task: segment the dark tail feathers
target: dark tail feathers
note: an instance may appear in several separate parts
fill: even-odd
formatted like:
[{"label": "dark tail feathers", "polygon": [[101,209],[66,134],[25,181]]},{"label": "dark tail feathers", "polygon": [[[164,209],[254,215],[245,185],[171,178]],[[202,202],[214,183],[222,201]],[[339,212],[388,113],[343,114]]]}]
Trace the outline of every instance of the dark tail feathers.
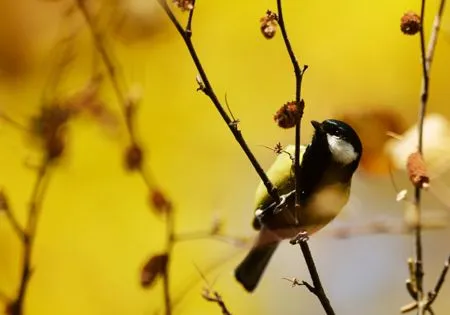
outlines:
[{"label": "dark tail feathers", "polygon": [[253,292],[257,286],[264,271],[277,247],[279,242],[266,245],[253,247],[241,263],[237,267],[235,270],[235,277],[240,284],[249,292]]}]

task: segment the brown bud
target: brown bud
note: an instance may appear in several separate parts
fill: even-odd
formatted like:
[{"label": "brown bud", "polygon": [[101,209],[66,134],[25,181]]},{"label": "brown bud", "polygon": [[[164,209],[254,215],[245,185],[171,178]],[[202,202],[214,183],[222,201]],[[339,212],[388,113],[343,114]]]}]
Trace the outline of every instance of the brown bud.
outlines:
[{"label": "brown bud", "polygon": [[280,154],[282,153],[284,149],[281,143],[279,142],[277,143],[276,143],[273,149],[276,154]]},{"label": "brown bud", "polygon": [[142,150],[137,144],[133,143],[127,148],[126,152],[125,161],[125,165],[128,171],[133,171],[141,168],[142,164],[143,154]]},{"label": "brown bud", "polygon": [[49,160],[53,160],[59,158],[63,154],[65,147],[65,143],[63,137],[59,133],[46,140],[46,151],[47,157]]},{"label": "brown bud", "polygon": [[407,35],[414,35],[421,30],[421,20],[420,16],[415,13],[411,11],[409,11],[404,14],[401,19],[401,24],[400,24],[402,32]]},{"label": "brown bud", "polygon": [[172,209],[172,204],[160,190],[152,190],[150,196],[150,201],[153,208],[157,213],[161,214],[170,212]]},{"label": "brown bud", "polygon": [[181,9],[181,11],[189,11],[194,9],[194,0],[173,0],[173,2],[177,7]]},{"label": "brown bud", "polygon": [[5,314],[8,315],[12,315],[20,313],[19,310],[19,306],[17,302],[18,301],[8,301],[5,308]]},{"label": "brown bud", "polygon": [[260,20],[261,26],[260,24],[260,29],[263,35],[266,39],[270,39],[273,38],[276,32],[277,26],[278,25],[277,21],[278,17],[275,13],[268,10],[265,16],[263,16]]},{"label": "brown bud", "polygon": [[141,273],[141,287],[147,288],[153,285],[158,276],[163,275],[167,271],[168,257],[169,256],[166,253],[152,256],[144,266]]},{"label": "brown bud", "polygon": [[274,116],[274,120],[277,122],[278,126],[285,129],[294,127],[300,120],[303,114],[304,106],[304,102],[305,101],[301,100],[298,106],[294,100],[285,104],[278,110]]},{"label": "brown bud", "polygon": [[0,190],[0,211],[5,211],[9,210],[9,203],[6,195],[4,191],[2,190]]},{"label": "brown bud", "polygon": [[407,169],[410,181],[412,182],[415,187],[420,188],[427,188],[430,180],[427,174],[426,167],[425,163],[422,156],[418,151],[409,155],[407,162]]}]

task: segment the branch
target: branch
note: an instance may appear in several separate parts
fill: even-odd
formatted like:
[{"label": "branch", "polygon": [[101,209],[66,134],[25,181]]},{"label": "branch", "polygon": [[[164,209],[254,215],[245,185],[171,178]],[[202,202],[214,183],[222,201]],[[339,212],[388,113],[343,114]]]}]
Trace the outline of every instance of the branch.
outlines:
[{"label": "branch", "polygon": [[298,108],[300,112],[298,121],[296,125],[295,134],[295,143],[294,166],[295,173],[296,203],[296,207],[300,206],[301,193],[300,152],[301,126],[301,119],[303,115],[304,105],[301,99],[301,87],[303,75],[306,70],[307,70],[308,66],[304,66],[303,70],[301,70],[298,62],[294,53],[286,30],[282,8],[281,0],[277,0],[278,22],[286,48],[293,66],[295,77],[295,103]]},{"label": "branch", "polygon": [[21,225],[19,223],[10,206],[7,198],[6,195],[3,190],[0,190],[0,212],[4,212],[14,231],[18,237],[23,242],[26,236],[25,232]]},{"label": "branch", "polygon": [[28,287],[28,284],[33,272],[33,270],[31,266],[32,252],[37,230],[38,222],[42,200],[45,194],[45,190],[47,186],[45,181],[50,164],[50,160],[46,159],[40,167],[38,171],[37,178],[34,185],[30,199],[28,218],[24,232],[23,245],[23,258],[21,276],[21,280],[16,298],[14,300],[9,307],[10,315],[23,315],[24,302]]},{"label": "branch", "polygon": [[[164,263],[161,274],[163,281],[164,302],[166,315],[171,315],[172,311],[171,306],[170,283],[168,266],[175,240],[174,231],[174,224],[173,209],[171,204],[156,187],[152,179],[151,174],[145,171],[142,166],[143,156],[143,152],[136,139],[133,121],[135,108],[132,100],[127,97],[120,87],[114,66],[110,56],[103,43],[102,37],[95,24],[85,4],[85,0],[75,0],[80,11],[83,15],[91,33],[94,41],[95,46],[105,66],[120,106],[123,112],[124,118],[131,143],[126,152],[126,167],[131,171],[138,171],[152,197],[154,202],[158,211],[165,214],[166,220],[166,246]],[[192,15],[190,15],[190,20],[192,19]]]},{"label": "branch", "polygon": [[442,271],[433,291],[429,292],[428,295],[428,300],[427,304],[425,308],[430,311],[430,308],[436,299],[441,289],[444,282],[450,266],[450,256],[449,256],[445,263]]},{"label": "branch", "polygon": [[221,310],[223,315],[231,315],[231,314],[221,296],[217,291],[214,291],[212,292],[207,289],[206,289],[202,292],[202,296],[206,301],[217,303]]},{"label": "branch", "polygon": [[[418,153],[423,156],[423,136],[424,118],[425,120],[429,91],[429,72],[431,68],[431,63],[433,59],[439,31],[441,18],[445,7],[445,0],[441,0],[439,8],[435,18],[433,27],[428,47],[426,51],[424,23],[426,0],[421,0],[420,27],[420,45],[422,69],[422,85],[420,99],[420,104],[418,122]],[[421,187],[416,185],[415,192],[414,201],[416,212],[416,216],[417,220],[415,228],[415,249],[416,255],[415,280],[417,293],[416,298],[418,309],[418,314],[421,315],[425,313],[425,306],[422,302],[424,298],[423,279],[424,275],[423,260],[422,237],[421,199]]]},{"label": "branch", "polygon": [[[168,211],[166,214],[166,252],[168,259],[170,259],[175,240],[174,236],[173,211]],[[169,269],[166,267],[164,270],[162,277],[163,277],[164,302],[165,306],[165,315],[171,315],[172,313],[169,277]]]},{"label": "branch", "polygon": [[[317,296],[324,310],[327,315],[334,315],[335,313],[327,296],[322,285],[319,275],[316,268],[315,263],[308,245],[308,237],[306,233],[300,232],[295,238],[290,241],[291,244],[299,244],[304,258],[308,268],[313,284],[311,285],[304,281],[301,283],[308,288],[310,292]],[[297,284],[294,280],[293,285]]]},{"label": "branch", "polygon": [[178,20],[167,3],[167,0],[158,0],[159,4],[160,4],[184,41],[187,47],[193,61],[199,73],[200,79],[200,90],[209,97],[236,140],[244,152],[262,181],[273,200],[278,203],[280,199],[277,189],[273,185],[258,162],[248,146],[242,134],[237,125],[230,117],[225,110],[214,91],[207,75],[201,63],[191,39],[192,33],[191,27],[194,9],[190,10],[187,26],[185,29]]},{"label": "branch", "polygon": [[[301,85],[304,72],[309,68],[305,65],[302,70],[301,70],[292,48],[286,29],[284,19],[281,0],[277,0],[278,22],[281,30],[285,45],[292,63],[296,80],[295,101],[297,107],[300,114],[295,130],[295,155],[294,160],[295,182],[295,204],[296,210],[293,212],[297,215],[298,211],[297,208],[300,207],[301,201],[301,179],[300,156],[301,119],[303,114],[304,107],[304,103],[301,98]],[[327,315],[335,314],[333,309],[321,283],[308,243],[307,244],[308,239],[307,235],[300,233],[295,239],[291,241],[291,244],[299,244],[313,282],[313,286],[303,282],[307,286],[310,291],[316,295]]]}]

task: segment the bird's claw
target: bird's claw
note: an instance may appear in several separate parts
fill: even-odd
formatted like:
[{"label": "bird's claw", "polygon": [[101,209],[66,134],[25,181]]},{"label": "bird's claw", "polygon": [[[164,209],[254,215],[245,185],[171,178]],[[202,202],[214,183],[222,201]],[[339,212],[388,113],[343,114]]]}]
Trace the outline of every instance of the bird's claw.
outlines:
[{"label": "bird's claw", "polygon": [[290,240],[290,244],[294,245],[297,244],[304,242],[308,242],[309,240],[309,236],[307,232],[306,231],[302,231],[295,236],[295,237]]}]

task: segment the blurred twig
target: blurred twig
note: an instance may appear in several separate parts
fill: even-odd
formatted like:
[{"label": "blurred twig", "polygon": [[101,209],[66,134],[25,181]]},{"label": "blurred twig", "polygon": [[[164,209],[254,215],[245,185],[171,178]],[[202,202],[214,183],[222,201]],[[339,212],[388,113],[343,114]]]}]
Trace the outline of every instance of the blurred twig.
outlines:
[{"label": "blurred twig", "polygon": [[85,0],[75,0],[80,11],[83,15],[91,33],[94,41],[95,46],[105,66],[120,106],[121,106],[131,143],[126,153],[126,164],[128,169],[139,173],[152,196],[158,195],[161,199],[160,207],[165,216],[166,226],[166,247],[164,255],[164,265],[161,269],[163,281],[165,314],[168,315],[172,314],[169,280],[169,274],[168,267],[174,243],[174,219],[172,206],[159,191],[152,179],[151,174],[145,171],[142,166],[143,152],[136,139],[133,121],[135,109],[134,102],[128,97],[126,97],[119,84],[115,68],[109,53],[104,45],[102,36],[90,14],[86,5]]},{"label": "blurred twig", "polygon": [[296,207],[300,207],[300,201],[301,195],[300,190],[301,177],[300,170],[300,152],[301,130],[301,118],[303,114],[303,104],[301,98],[301,87],[303,76],[308,67],[307,65],[304,66],[302,71],[293,50],[286,30],[283,13],[281,0],[277,0],[278,21],[284,42],[292,64],[294,72],[295,78],[295,103],[298,108],[300,112],[300,118],[296,124],[295,133],[295,144],[294,165],[295,173],[296,203]]},{"label": "blurred twig", "polygon": [[[441,0],[438,10],[435,16],[434,23],[427,50],[425,40],[424,20],[425,12],[426,0],[421,0],[420,25],[419,34],[420,32],[420,46],[422,73],[422,84],[420,96],[420,101],[418,123],[418,153],[423,157],[423,131],[428,101],[429,91],[429,73],[434,54],[440,27],[440,23],[445,7],[445,0]],[[422,232],[421,191],[422,187],[415,186],[414,202],[416,215],[415,234],[415,262],[414,275],[410,275],[415,279],[409,279],[408,284],[413,280],[414,285],[411,296],[416,300],[417,314],[422,315],[426,312],[426,303],[424,303],[425,298],[423,284],[424,271],[423,264]],[[414,309],[407,308],[407,311]]]},{"label": "blurred twig", "polygon": [[[276,188],[270,181],[248,146],[242,134],[237,125],[230,117],[225,110],[214,91],[207,75],[201,63],[193,43],[192,40],[192,22],[194,10],[193,7],[190,11],[186,28],[183,27],[173,13],[166,0],[157,0],[160,4],[184,41],[195,65],[199,73],[199,79],[197,80],[199,84],[199,90],[209,97],[236,140],[244,152],[264,184],[269,194],[275,202],[281,201]],[[192,5],[195,6],[195,1],[192,1]]]},{"label": "blurred twig", "polygon": [[206,301],[217,303],[221,310],[223,315],[231,315],[231,314],[221,296],[217,291],[210,291],[207,289],[206,289],[202,292],[202,296]]},{"label": "blurred twig", "polygon": [[26,226],[23,232],[22,238],[21,238],[23,246],[23,257],[21,275],[21,279],[17,295],[8,307],[8,315],[22,315],[23,313],[24,302],[28,287],[28,284],[33,272],[31,264],[33,246],[35,241],[39,217],[42,200],[45,194],[46,184],[46,178],[50,164],[50,160],[46,158],[38,170],[37,177],[31,194],[28,215]]},{"label": "blurred twig", "polygon": [[[286,30],[283,13],[281,0],[277,0],[278,21],[286,48],[293,66],[295,77],[295,99],[296,105],[300,114],[295,130],[295,150],[294,165],[295,179],[296,197],[295,208],[300,207],[301,199],[301,179],[300,156],[301,121],[304,108],[304,103],[301,98],[301,85],[304,72],[309,68],[305,65],[302,71],[294,53]],[[325,311],[329,315],[334,314],[334,311],[326,294],[323,287],[308,244],[308,237],[300,237],[294,242],[299,244],[313,282],[313,286],[309,285],[310,291],[316,295]]]},{"label": "blurred twig", "polygon": [[212,285],[210,285],[206,278],[199,268],[197,268],[198,273],[199,272],[207,287],[203,289],[202,293],[202,297],[207,301],[216,303],[220,308],[222,312],[223,315],[231,315],[231,314],[222,298],[222,296],[216,291],[212,289]]}]

